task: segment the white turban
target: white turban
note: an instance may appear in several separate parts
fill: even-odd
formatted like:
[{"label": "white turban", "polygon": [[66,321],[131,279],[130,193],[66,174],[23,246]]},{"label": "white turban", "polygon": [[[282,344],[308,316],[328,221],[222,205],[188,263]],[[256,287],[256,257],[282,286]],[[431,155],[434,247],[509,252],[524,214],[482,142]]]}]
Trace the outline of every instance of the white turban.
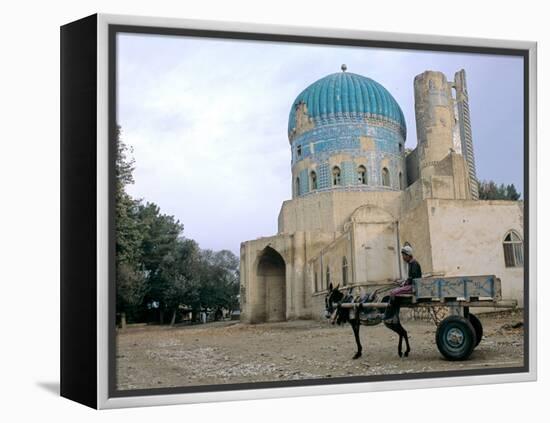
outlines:
[{"label": "white turban", "polygon": [[412,257],[413,253],[412,247],[408,245],[406,245],[402,247],[401,252],[407,255]]}]

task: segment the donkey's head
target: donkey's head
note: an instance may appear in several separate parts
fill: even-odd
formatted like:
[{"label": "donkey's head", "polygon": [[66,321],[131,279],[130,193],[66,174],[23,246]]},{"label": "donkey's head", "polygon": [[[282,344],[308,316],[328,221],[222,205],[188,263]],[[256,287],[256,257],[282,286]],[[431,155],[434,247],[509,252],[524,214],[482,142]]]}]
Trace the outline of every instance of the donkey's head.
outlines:
[{"label": "donkey's head", "polygon": [[334,312],[336,308],[337,303],[341,301],[344,296],[345,295],[338,290],[339,284],[335,288],[330,282],[327,293],[325,297],[325,317],[329,318]]},{"label": "donkey's head", "polygon": [[339,285],[335,287],[330,283],[327,293],[325,297],[325,317],[329,319],[333,325],[335,323],[339,324],[347,322],[349,319],[349,309],[344,309],[338,306],[342,303],[347,300],[351,301],[350,296],[343,293],[338,289]]}]

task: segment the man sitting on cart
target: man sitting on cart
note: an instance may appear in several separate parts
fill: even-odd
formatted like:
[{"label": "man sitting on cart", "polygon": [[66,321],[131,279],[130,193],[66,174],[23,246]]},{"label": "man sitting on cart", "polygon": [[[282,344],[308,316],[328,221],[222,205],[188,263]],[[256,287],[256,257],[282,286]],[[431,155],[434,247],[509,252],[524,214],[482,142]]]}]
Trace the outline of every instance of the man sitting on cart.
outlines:
[{"label": "man sitting on cart", "polygon": [[413,284],[413,279],[420,278],[422,277],[421,267],[417,260],[413,256],[413,251],[411,245],[404,245],[401,250],[402,259],[408,264],[408,278],[400,282],[398,287],[394,288],[390,293],[390,299],[384,315],[384,320],[388,320],[393,318],[396,310],[395,304],[396,300],[395,297],[402,295],[412,294]]}]

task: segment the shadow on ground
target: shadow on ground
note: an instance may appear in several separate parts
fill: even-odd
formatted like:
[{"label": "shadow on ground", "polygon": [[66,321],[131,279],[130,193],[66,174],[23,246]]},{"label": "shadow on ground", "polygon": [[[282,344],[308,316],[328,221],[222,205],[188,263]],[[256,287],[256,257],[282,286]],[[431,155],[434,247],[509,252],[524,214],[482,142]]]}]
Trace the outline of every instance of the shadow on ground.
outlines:
[{"label": "shadow on ground", "polygon": [[60,394],[60,383],[57,381],[53,382],[37,382],[36,385],[46,391],[54,395],[59,396]]}]

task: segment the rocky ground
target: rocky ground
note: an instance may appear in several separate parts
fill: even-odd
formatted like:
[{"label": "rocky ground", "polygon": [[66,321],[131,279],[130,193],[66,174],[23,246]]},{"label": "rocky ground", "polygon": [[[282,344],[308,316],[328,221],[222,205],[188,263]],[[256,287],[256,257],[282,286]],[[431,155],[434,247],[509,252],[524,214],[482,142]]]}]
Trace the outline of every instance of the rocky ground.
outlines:
[{"label": "rocky ground", "polygon": [[397,354],[398,336],[382,325],[361,328],[361,339],[364,347],[363,356],[357,360],[350,360],[356,349],[351,326],[332,326],[325,322],[311,321],[297,321],[252,325],[226,321],[200,325],[168,327],[158,326],[130,327],[117,333],[117,383],[119,390],[134,389],[282,380],[321,378],[361,375],[374,375],[521,366],[523,361],[523,320],[521,312],[502,312],[479,316],[484,327],[485,336],[468,361],[452,362],[442,359],[435,344],[435,325],[427,321],[408,321],[403,323],[409,333],[412,352],[409,358],[399,358]]}]

